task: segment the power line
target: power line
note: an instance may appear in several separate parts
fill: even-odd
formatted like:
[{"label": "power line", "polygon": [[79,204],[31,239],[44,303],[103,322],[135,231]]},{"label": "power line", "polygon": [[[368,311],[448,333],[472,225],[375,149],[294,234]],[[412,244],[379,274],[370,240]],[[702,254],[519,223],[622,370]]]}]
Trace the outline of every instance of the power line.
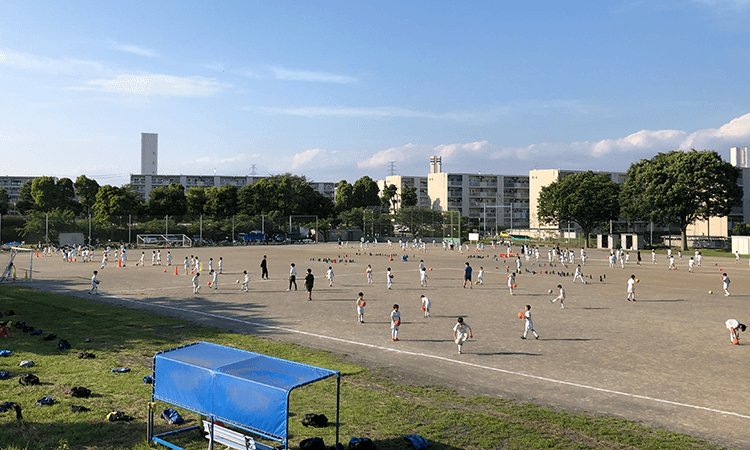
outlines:
[{"label": "power line", "polygon": [[389,176],[393,176],[396,175],[395,161],[390,161],[389,164]]}]

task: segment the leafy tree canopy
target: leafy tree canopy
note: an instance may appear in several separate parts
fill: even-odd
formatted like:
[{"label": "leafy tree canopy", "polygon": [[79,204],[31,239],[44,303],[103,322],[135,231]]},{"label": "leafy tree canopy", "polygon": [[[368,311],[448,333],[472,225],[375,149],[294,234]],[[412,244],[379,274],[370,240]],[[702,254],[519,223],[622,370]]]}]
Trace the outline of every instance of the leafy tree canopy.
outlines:
[{"label": "leafy tree canopy", "polygon": [[79,200],[83,209],[87,212],[91,210],[96,200],[96,195],[100,187],[97,181],[86,177],[85,175],[79,175],[74,183],[75,189],[75,193]]},{"label": "leafy tree canopy", "polygon": [[168,186],[160,186],[153,189],[149,194],[148,210],[151,215],[158,216],[168,215],[171,216],[180,216],[185,214],[187,210],[187,201],[183,186],[178,183],[172,183]]},{"label": "leafy tree canopy", "polygon": [[376,182],[368,176],[364,176],[357,180],[352,187],[352,207],[363,207],[379,205],[381,204],[379,193],[379,188]]},{"label": "leafy tree canopy", "polygon": [[193,217],[196,217],[203,214],[205,205],[207,200],[205,190],[203,187],[192,187],[188,189],[186,194],[187,214]]},{"label": "leafy tree canopy", "polygon": [[641,219],[663,224],[676,224],[681,231],[682,249],[687,249],[686,229],[691,224],[708,217],[729,215],[733,207],[741,205],[743,190],[737,183],[742,171],[723,160],[716,151],[691,151],[672,151],[668,153],[660,153],[651,159],[632,164],[628,172],[628,177],[620,196],[622,215],[631,219]]},{"label": "leafy tree canopy", "polygon": [[0,187],[0,215],[7,214],[10,208],[10,200],[6,190],[4,187]]},{"label": "leafy tree canopy", "polygon": [[585,242],[588,242],[589,233],[610,220],[618,220],[620,212],[619,197],[620,186],[611,180],[608,174],[596,174],[590,171],[567,175],[555,182],[541,189],[539,200],[538,217],[541,222],[545,223],[558,222],[556,223],[575,222],[580,226],[585,236]]},{"label": "leafy tree canopy", "polygon": [[412,207],[417,206],[418,200],[416,187],[410,186],[406,186],[402,188],[401,199],[401,207]]},{"label": "leafy tree canopy", "polygon": [[105,185],[98,190],[93,208],[94,216],[99,222],[110,222],[114,216],[126,216],[130,214],[139,214],[143,209],[143,202],[139,193],[130,185],[126,185],[122,187],[117,187]]}]

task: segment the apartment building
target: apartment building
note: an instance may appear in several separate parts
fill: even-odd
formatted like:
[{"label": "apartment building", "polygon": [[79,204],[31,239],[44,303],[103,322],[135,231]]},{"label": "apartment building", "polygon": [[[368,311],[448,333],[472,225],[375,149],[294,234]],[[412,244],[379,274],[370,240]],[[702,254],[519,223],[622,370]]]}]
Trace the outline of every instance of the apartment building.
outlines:
[{"label": "apartment building", "polygon": [[391,211],[398,211],[401,207],[401,199],[402,191],[409,186],[415,188],[417,199],[417,207],[430,208],[430,199],[428,193],[428,176],[413,176],[391,175],[382,180],[377,181],[378,186],[382,195],[383,190],[388,186],[395,185],[397,189],[395,200],[395,205],[391,204]]}]

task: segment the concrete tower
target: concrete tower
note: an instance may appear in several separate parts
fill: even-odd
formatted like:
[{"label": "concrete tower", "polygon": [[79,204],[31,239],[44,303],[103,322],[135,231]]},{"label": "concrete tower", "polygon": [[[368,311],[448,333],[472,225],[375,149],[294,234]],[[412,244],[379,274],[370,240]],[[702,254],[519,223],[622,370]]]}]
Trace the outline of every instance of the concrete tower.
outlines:
[{"label": "concrete tower", "polygon": [[141,174],[146,175],[157,175],[158,171],[158,133],[141,133]]}]

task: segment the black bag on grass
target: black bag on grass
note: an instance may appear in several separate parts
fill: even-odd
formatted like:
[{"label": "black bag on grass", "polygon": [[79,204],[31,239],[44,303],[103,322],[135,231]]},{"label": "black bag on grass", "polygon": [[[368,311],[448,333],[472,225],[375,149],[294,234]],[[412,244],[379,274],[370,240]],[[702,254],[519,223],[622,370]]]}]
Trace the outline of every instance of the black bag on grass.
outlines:
[{"label": "black bag on grass", "polygon": [[168,424],[172,425],[179,424],[184,422],[184,420],[179,413],[175,410],[171,408],[167,408],[162,411],[161,416]]},{"label": "black bag on grass", "polygon": [[122,421],[130,421],[134,419],[133,417],[129,416],[123,412],[117,411],[113,411],[107,415],[107,419],[111,422]]},{"label": "black bag on grass", "polygon": [[75,405],[71,405],[70,407],[72,412],[76,413],[77,412],[86,412],[90,411],[90,409],[83,406]]},{"label": "black bag on grass", "polygon": [[328,425],[328,421],[327,417],[323,414],[306,414],[302,422],[303,426],[312,426],[318,428],[326,427]]},{"label": "black bag on grass", "polygon": [[27,386],[32,385],[36,385],[40,384],[40,380],[39,379],[36,375],[29,373],[24,375],[19,378],[19,383],[22,385]]},{"label": "black bag on grass", "polygon": [[5,380],[10,379],[10,373],[6,371],[2,371],[1,373],[0,371],[0,380]]},{"label": "black bag on grass", "polygon": [[325,450],[325,445],[323,439],[318,437],[309,438],[304,440],[300,442],[300,449],[319,450]]},{"label": "black bag on grass", "polygon": [[70,392],[70,395],[74,397],[81,398],[89,398],[91,394],[91,390],[87,388],[83,387],[73,387]]},{"label": "black bag on grass", "polygon": [[82,352],[78,354],[78,358],[81,359],[95,359],[96,357],[96,355],[92,353],[84,352]]},{"label": "black bag on grass", "polygon": [[54,404],[55,400],[51,397],[47,396],[38,400],[35,405],[38,406],[49,406]]},{"label": "black bag on grass", "polygon": [[42,338],[42,339],[46,341],[50,341],[54,340],[57,336],[56,334],[48,334],[48,335]]},{"label": "black bag on grass", "polygon": [[352,437],[349,442],[349,450],[366,450],[375,449],[376,447],[374,443],[371,439],[367,438],[362,438]]},{"label": "black bag on grass", "polygon": [[63,339],[58,342],[57,347],[60,350],[67,350],[71,348],[71,347],[70,343],[66,340]]}]

